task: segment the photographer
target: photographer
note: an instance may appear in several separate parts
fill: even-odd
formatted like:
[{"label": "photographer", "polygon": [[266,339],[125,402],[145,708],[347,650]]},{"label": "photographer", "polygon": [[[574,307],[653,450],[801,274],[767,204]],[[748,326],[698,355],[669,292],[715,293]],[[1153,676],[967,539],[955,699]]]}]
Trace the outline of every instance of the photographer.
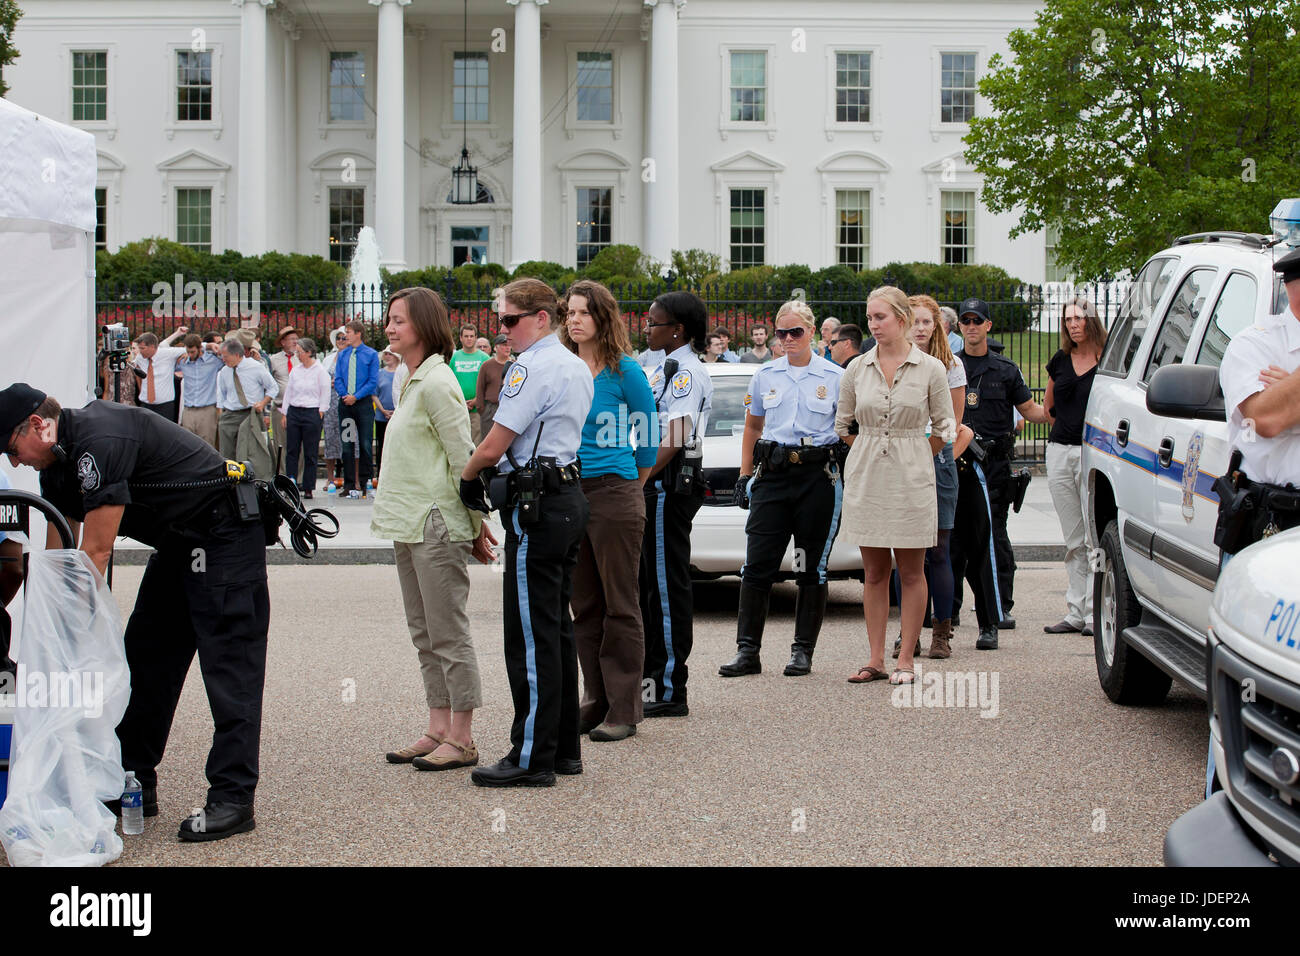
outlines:
[{"label": "photographer", "polygon": [[[98,400],[81,409],[62,409],[56,400],[22,382],[0,391],[0,433],[12,466],[27,465],[39,471],[41,494],[63,514],[101,575],[106,573],[119,533],[156,549],[145,569],[123,640],[132,680],[130,702],[118,730],[124,767],[142,783],[145,816],[157,815],[157,773],[186,676],[196,651],[216,726],[206,771],[210,785],[205,809],[181,823],[179,838],[189,841],[213,840],[254,829],[253,801],[258,775],[260,732],[269,613],[264,530],[261,521],[243,519],[223,458],[202,439],[155,414]],[[51,526],[49,547],[61,547],[56,530]]]}]

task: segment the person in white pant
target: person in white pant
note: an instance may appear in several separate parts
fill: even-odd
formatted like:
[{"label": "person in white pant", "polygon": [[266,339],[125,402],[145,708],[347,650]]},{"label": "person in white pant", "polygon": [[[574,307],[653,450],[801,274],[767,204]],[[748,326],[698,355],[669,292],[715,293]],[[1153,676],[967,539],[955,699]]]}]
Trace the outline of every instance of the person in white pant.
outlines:
[{"label": "person in white pant", "polygon": [[1066,549],[1065,562],[1068,575],[1066,617],[1057,624],[1046,626],[1043,631],[1050,634],[1075,633],[1092,634],[1091,622],[1093,614],[1085,520],[1082,505],[1083,479],[1081,456],[1085,412],[1098,361],[1105,343],[1106,333],[1093,302],[1077,296],[1064,305],[1061,322],[1061,347],[1047,364],[1048,380],[1043,405],[1048,410],[1052,422],[1047,445],[1047,467],[1049,487],[1058,516]]}]

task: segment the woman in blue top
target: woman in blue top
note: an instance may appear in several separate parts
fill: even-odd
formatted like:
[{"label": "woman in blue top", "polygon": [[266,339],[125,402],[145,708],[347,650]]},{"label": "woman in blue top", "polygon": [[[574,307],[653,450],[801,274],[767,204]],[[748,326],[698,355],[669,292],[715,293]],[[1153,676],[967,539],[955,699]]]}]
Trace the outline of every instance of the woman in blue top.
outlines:
[{"label": "woman in blue top", "polygon": [[591,514],[573,575],[572,612],[577,653],[584,677],[584,691],[580,707],[580,727],[594,741],[622,740],[634,734],[642,716],[641,682],[644,659],[644,630],[639,605],[638,572],[645,517],[643,482],[655,463],[659,439],[655,403],[645,373],[631,356],[630,340],[616,300],[605,286],[588,279],[574,283],[559,311],[566,320],[559,333],[563,343],[587,362],[594,379],[594,399],[583,430],[580,452],[582,490],[588,500]]}]

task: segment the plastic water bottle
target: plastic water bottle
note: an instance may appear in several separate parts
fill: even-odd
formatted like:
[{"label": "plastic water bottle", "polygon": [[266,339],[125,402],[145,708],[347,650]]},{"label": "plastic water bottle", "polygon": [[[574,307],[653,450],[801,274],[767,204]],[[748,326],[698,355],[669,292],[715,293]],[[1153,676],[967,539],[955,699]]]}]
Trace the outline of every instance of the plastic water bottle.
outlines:
[{"label": "plastic water bottle", "polygon": [[121,799],[122,823],[122,834],[127,835],[137,835],[143,833],[143,797],[142,787],[136,778],[133,772],[127,771],[125,786]]}]

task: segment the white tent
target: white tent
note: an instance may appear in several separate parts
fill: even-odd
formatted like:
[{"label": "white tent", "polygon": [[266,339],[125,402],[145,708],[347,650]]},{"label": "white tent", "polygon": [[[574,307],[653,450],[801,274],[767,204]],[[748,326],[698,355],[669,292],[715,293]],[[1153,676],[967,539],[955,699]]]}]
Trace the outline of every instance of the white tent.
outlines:
[{"label": "white tent", "polygon": [[[53,121],[0,98],[0,389],[16,381],[25,381],[51,395],[68,407],[80,407],[94,397],[96,344],[94,278],[95,195],[97,158],[93,135]],[[6,460],[4,466],[15,487],[37,491],[37,476],[30,468],[10,469]]]}]

